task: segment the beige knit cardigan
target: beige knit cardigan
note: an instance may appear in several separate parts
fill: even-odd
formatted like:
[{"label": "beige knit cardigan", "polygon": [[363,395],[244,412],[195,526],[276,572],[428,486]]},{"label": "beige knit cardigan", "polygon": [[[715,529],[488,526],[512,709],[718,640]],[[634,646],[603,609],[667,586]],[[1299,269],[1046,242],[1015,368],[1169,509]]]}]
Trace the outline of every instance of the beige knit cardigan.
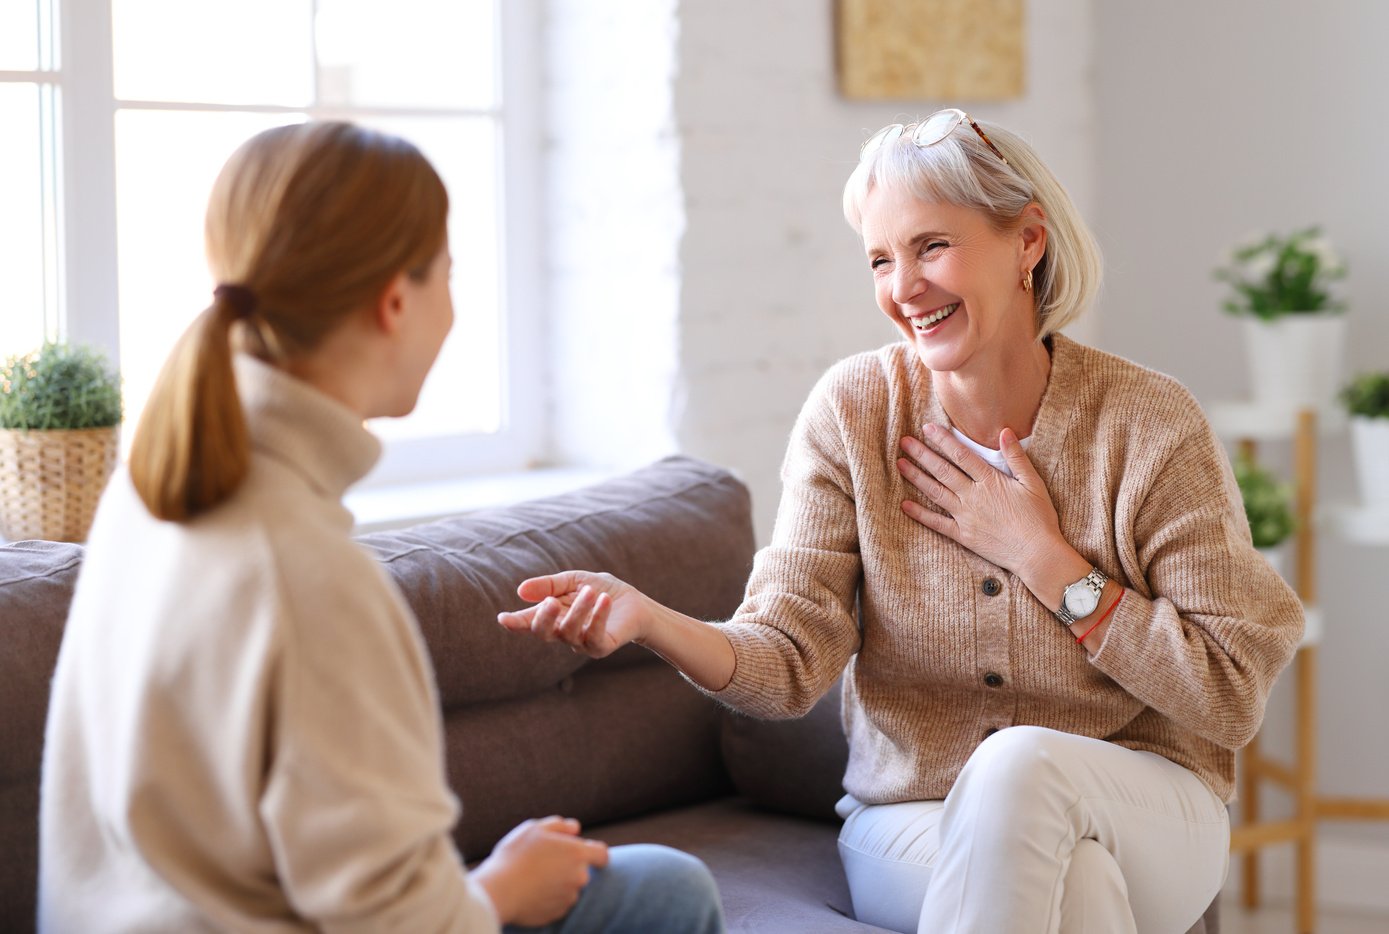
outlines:
[{"label": "beige knit cardigan", "polygon": [[894,467],[902,435],[920,435],[924,423],[948,424],[928,371],[904,341],[844,360],[819,380],[797,421],[782,470],[784,487],[772,542],[757,555],[744,603],[732,620],[722,625],[737,654],[733,680],[715,697],[756,717],[779,718],[803,715],[846,669],[843,718],[851,749],[844,787],[864,804],[943,798],[975,747],[991,732],[1012,725],[1038,725],[1155,752],[1193,771],[1226,801],[1233,795],[1234,751],[1254,737],[1273,680],[1291,659],[1303,631],[1303,610],[1295,594],[1254,549],[1227,456],[1191,394],[1171,378],[1056,335],[1049,339],[1053,363],[1027,451],[1057,506],[1062,534],[1083,555],[1128,590],[1093,658],[1016,577],[903,514],[899,504],[909,497],[925,502]]}]

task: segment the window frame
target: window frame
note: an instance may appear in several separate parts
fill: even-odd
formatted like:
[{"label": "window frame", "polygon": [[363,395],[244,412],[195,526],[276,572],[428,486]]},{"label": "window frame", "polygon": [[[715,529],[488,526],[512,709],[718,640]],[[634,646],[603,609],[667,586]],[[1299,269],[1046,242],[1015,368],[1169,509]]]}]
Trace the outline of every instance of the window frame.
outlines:
[{"label": "window frame", "polygon": [[[56,295],[49,301],[44,330],[51,337],[96,345],[120,366],[115,151],[116,114],[119,109],[220,111],[301,114],[314,118],[440,114],[432,108],[192,104],[119,100],[114,96],[112,0],[51,0],[58,26],[50,70],[1,73],[0,80],[32,81],[52,88],[55,118],[48,164],[53,169],[57,223],[51,252]],[[497,103],[484,112],[498,117],[499,278],[502,424],[497,434],[457,435],[386,442],[382,459],[363,487],[401,486],[532,467],[543,462],[549,430],[546,418],[544,366],[539,364],[541,282],[521,271],[534,265],[509,260],[537,253],[541,184],[539,150],[540,54],[537,0],[493,0],[498,43]]]}]

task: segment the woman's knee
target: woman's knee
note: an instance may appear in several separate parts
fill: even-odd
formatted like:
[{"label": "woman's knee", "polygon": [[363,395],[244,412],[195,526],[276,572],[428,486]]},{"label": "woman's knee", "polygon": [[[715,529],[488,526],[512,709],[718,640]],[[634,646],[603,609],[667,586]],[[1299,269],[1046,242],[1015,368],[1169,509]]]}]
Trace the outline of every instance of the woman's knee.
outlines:
[{"label": "woman's knee", "polygon": [[690,922],[689,931],[721,930],[722,918],[721,898],[712,873],[700,859],[682,851],[656,844],[633,844],[614,847],[610,850],[610,862],[603,874],[623,877],[622,888],[629,893],[629,898],[658,899],[672,917],[678,917]]},{"label": "woman's knee", "polygon": [[611,848],[609,866],[620,870],[636,879],[658,881],[663,888],[668,885],[713,893],[717,892],[716,884],[707,866],[698,858],[680,850],[658,844],[630,844]]},{"label": "woman's knee", "polygon": [[982,776],[993,786],[1027,788],[1035,786],[1039,778],[1059,770],[1068,734],[1046,728],[1033,726],[1014,726],[999,731],[986,738],[969,757],[961,773],[962,781]]}]

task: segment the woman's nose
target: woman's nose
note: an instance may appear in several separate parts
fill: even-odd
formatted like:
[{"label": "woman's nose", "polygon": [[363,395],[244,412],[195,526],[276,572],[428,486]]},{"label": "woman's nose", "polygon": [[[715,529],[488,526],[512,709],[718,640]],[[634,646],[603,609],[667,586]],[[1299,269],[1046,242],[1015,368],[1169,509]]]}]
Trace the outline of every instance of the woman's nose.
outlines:
[{"label": "woman's nose", "polygon": [[901,262],[895,267],[892,285],[893,300],[898,304],[906,304],[926,290],[928,284],[923,274],[919,263],[911,262]]}]

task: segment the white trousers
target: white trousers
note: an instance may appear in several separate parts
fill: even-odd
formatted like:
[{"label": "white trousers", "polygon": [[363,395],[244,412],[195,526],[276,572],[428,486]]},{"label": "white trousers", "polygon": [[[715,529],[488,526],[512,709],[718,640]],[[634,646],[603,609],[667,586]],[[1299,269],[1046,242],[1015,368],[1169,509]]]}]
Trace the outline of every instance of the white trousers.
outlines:
[{"label": "white trousers", "polygon": [[1107,742],[1038,727],[1018,726],[991,735],[971,755],[946,800],[867,806],[846,795],[837,808],[845,821],[838,845],[858,920],[908,934],[1184,934],[1200,918],[1223,886],[1229,864],[1229,826],[1225,804],[1192,772],[1156,754],[1130,750]]}]

